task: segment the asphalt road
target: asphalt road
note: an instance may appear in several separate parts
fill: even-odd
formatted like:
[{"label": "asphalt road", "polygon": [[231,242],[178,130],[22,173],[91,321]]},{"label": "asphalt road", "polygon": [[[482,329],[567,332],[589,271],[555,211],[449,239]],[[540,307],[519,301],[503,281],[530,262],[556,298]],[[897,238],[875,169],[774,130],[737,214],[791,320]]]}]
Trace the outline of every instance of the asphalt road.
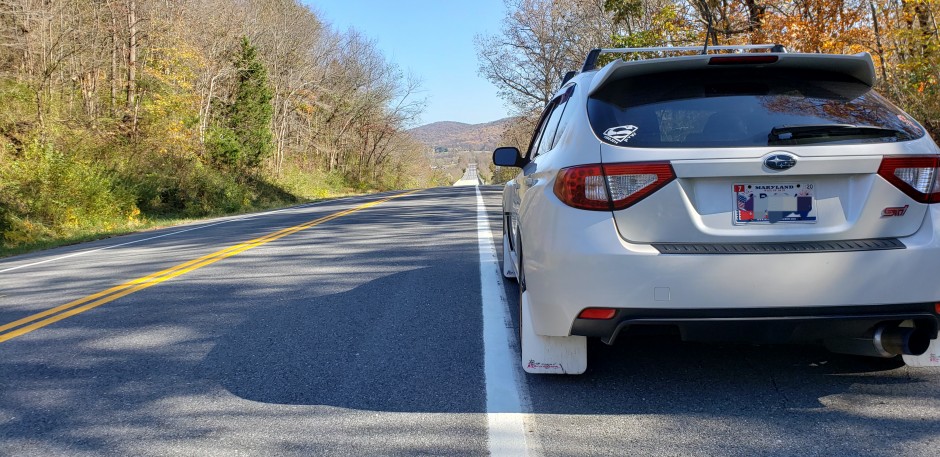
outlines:
[{"label": "asphalt road", "polygon": [[476,186],[481,183],[480,178],[478,173],[477,164],[473,163],[470,163],[462,176],[453,186]]},{"label": "asphalt road", "polygon": [[[833,355],[815,347],[683,344],[669,339],[620,339],[613,348],[591,342],[588,372],[576,377],[490,376],[484,351],[484,290],[493,291],[496,281],[483,285],[475,187],[429,189],[362,208],[396,194],[352,198],[144,233],[0,260],[0,455],[486,455],[494,439],[486,382],[507,383],[521,394],[526,451],[531,455],[560,456],[619,455],[810,455],[935,456],[940,454],[940,369],[911,369],[895,361]],[[482,189],[492,236],[499,240],[499,187]],[[496,288],[508,298],[495,304],[512,314],[517,306],[514,282]],[[505,341],[487,339],[515,351],[513,336]],[[505,333],[514,335],[515,316]]]}]

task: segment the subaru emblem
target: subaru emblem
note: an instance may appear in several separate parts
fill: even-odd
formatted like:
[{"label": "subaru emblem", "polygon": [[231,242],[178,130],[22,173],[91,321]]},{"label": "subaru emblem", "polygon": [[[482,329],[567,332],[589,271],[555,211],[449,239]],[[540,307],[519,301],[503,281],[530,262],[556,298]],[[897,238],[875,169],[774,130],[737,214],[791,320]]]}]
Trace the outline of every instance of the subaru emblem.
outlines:
[{"label": "subaru emblem", "polygon": [[780,171],[789,169],[796,165],[796,159],[794,156],[787,154],[776,154],[765,159],[764,164],[770,170]]}]

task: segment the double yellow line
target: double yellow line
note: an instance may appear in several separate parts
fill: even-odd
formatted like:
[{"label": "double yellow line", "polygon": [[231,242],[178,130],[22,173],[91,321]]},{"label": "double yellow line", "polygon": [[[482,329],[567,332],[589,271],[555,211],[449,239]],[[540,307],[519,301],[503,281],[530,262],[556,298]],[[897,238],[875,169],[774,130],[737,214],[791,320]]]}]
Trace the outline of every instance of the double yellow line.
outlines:
[{"label": "double yellow line", "polygon": [[235,245],[207,255],[143,277],[135,279],[108,289],[62,305],[0,326],[0,343],[4,342],[67,318],[87,311],[125,296],[161,283],[168,280],[289,235],[370,207],[378,205],[393,199],[412,194],[418,191],[410,191],[368,203],[323,217]]}]

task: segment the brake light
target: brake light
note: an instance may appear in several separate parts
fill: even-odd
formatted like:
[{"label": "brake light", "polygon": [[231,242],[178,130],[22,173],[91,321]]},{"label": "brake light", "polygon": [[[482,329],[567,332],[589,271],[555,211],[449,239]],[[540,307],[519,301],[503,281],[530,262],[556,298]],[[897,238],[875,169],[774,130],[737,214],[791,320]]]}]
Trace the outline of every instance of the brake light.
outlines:
[{"label": "brake light", "polygon": [[940,156],[922,156],[918,157],[885,157],[878,171],[880,176],[916,201],[922,203],[940,203]]},{"label": "brake light", "polygon": [[575,208],[590,210],[610,210],[609,198],[604,181],[601,165],[588,165],[561,169],[556,177],[554,192],[561,201]]},{"label": "brake light", "polygon": [[619,210],[626,209],[660,189],[676,178],[670,162],[650,162],[644,163],[595,164],[561,169],[556,177],[554,188],[555,195],[567,205],[580,209],[600,211]]},{"label": "brake light", "polygon": [[757,55],[753,56],[716,56],[710,58],[708,64],[711,65],[731,65],[754,64],[766,64],[775,63],[779,60],[779,56],[773,55]]}]

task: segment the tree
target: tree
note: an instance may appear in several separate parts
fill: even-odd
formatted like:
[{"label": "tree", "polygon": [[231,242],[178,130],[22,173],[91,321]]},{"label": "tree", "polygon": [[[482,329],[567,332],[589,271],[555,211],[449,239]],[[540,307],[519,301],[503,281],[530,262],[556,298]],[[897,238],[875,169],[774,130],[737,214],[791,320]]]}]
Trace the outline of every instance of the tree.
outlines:
[{"label": "tree", "polygon": [[255,48],[245,36],[241,41],[239,52],[235,61],[236,75],[232,101],[225,109],[225,118],[215,132],[213,151],[215,159],[228,166],[239,169],[255,169],[270,155],[273,143],[271,128],[273,109],[271,102],[273,97],[267,81],[267,71],[259,59]]},{"label": "tree", "polygon": [[[381,54],[375,44],[354,30],[336,31],[300,0],[0,0],[0,238],[13,233],[3,247],[50,234],[64,234],[76,227],[75,220],[97,223],[91,213],[107,214],[107,227],[132,227],[138,217],[184,215],[195,216],[293,201],[284,188],[304,197],[324,197],[335,191],[429,185],[441,176],[430,169],[428,156],[404,134],[423,105],[415,97],[418,87]],[[55,178],[39,200],[31,183],[44,182],[43,174]],[[97,176],[103,179],[64,179],[78,176]],[[102,213],[104,206],[122,210]]]},{"label": "tree", "polygon": [[567,71],[580,69],[585,57],[590,50],[607,42],[611,34],[611,23],[603,8],[603,0],[507,0],[507,14],[503,21],[503,30],[500,34],[491,36],[477,36],[475,42],[480,63],[479,68],[480,74],[497,86],[500,95],[518,114],[525,115],[541,110],[558,88],[561,78]]},{"label": "tree", "polygon": [[693,28],[687,13],[680,4],[670,0],[604,0],[604,10],[612,16],[612,20],[615,26],[610,39],[614,47],[634,47],[675,46],[686,45],[697,38],[691,31]]},{"label": "tree", "polygon": [[920,120],[936,140],[940,140],[940,29],[937,22],[940,11],[940,0],[890,0],[878,10],[870,4],[873,16],[882,18],[881,22],[888,30],[882,32],[887,43],[884,52],[887,56],[888,68],[884,85],[891,98]]}]

